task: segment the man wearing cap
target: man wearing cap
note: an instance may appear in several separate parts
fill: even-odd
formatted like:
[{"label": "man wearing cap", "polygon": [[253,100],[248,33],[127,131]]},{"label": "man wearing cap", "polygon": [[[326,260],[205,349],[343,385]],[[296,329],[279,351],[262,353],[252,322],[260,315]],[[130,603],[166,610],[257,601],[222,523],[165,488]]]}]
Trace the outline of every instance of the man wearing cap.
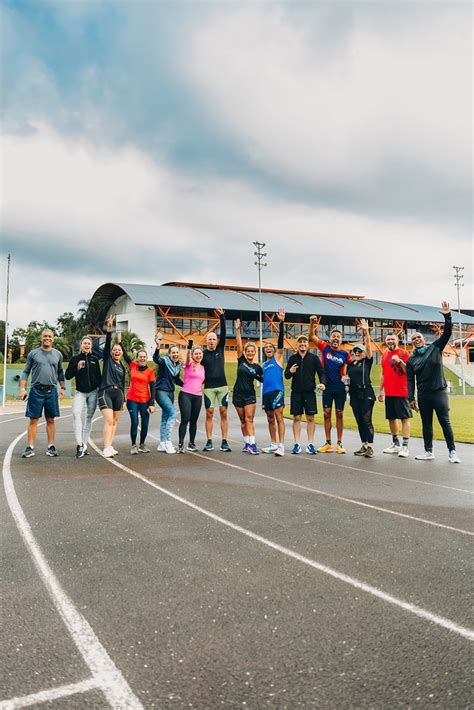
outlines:
[{"label": "man wearing cap", "polygon": [[306,452],[313,455],[317,453],[314,444],[315,422],[314,417],[317,412],[316,394],[316,372],[320,382],[317,388],[324,392],[326,384],[326,377],[322,363],[317,355],[308,351],[309,341],[307,335],[301,334],[297,339],[297,352],[290,356],[284,373],[286,379],[291,379],[291,393],[290,412],[293,418],[294,445],[291,454],[299,454],[303,451],[300,444],[301,432],[301,421],[303,413],[306,414],[308,443],[306,447]]}]

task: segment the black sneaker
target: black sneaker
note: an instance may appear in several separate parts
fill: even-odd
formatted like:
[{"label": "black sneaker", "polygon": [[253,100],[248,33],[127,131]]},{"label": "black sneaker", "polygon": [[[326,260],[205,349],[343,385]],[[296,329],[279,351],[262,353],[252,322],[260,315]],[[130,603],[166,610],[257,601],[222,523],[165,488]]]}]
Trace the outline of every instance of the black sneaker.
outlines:
[{"label": "black sneaker", "polygon": [[29,445],[28,444],[22,454],[22,458],[27,458],[35,456],[35,452],[33,447]]},{"label": "black sneaker", "polygon": [[208,439],[208,440],[203,448],[203,451],[213,451],[214,449],[213,444],[211,439]]},{"label": "black sneaker", "polygon": [[50,445],[47,447],[46,454],[47,456],[54,457],[58,456],[58,453],[54,445]]},{"label": "black sneaker", "polygon": [[355,456],[365,457],[366,455],[367,450],[366,447],[362,446],[361,447],[359,450],[353,452]]},{"label": "black sneaker", "polygon": [[374,452],[372,446],[369,445],[366,449],[365,456],[367,458],[373,458],[374,456]]},{"label": "black sneaker", "polygon": [[221,447],[220,445],[220,450],[224,452],[231,452],[231,449],[227,441],[228,440],[222,440]]},{"label": "black sneaker", "polygon": [[82,458],[85,454],[86,453],[84,447],[79,445],[76,448],[76,452],[75,456],[77,460],[78,459]]},{"label": "black sneaker", "polygon": [[193,443],[190,442],[187,447],[187,450],[191,452],[197,452],[198,450],[197,446]]}]

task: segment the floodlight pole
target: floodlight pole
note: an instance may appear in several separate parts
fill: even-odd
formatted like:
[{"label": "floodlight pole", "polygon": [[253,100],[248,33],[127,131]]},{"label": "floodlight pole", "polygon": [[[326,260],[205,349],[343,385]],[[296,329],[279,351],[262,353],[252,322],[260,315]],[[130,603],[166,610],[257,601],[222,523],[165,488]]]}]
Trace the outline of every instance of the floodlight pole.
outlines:
[{"label": "floodlight pole", "polygon": [[254,253],[258,260],[254,262],[258,270],[258,288],[259,326],[259,358],[261,363],[263,360],[263,349],[262,326],[262,316],[261,293],[261,270],[268,265],[263,262],[263,258],[267,256],[267,254],[262,252],[263,248],[265,247],[265,243],[261,243],[256,241],[252,244],[258,249]]},{"label": "floodlight pole", "polygon": [[464,355],[463,351],[462,328],[461,320],[460,297],[460,289],[465,284],[461,283],[464,278],[463,274],[461,273],[464,269],[464,267],[458,266],[452,266],[455,271],[454,277],[455,279],[455,285],[457,289],[458,312],[459,318],[459,332],[460,352],[461,356],[460,359],[461,369],[462,391],[463,395],[467,394],[466,393],[466,389],[464,371]]},{"label": "floodlight pole", "polygon": [[9,296],[9,288],[10,266],[11,256],[9,253],[7,256],[7,270],[6,293],[5,323],[4,350],[3,377],[2,403],[2,407],[5,408],[6,404],[6,371],[8,348],[8,318]]}]

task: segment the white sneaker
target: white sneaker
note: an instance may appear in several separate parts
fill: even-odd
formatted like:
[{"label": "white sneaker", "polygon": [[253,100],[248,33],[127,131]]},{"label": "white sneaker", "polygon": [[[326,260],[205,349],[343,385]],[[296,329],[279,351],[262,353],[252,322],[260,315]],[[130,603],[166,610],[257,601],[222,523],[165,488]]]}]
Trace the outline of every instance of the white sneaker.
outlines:
[{"label": "white sneaker", "polygon": [[283,444],[278,444],[276,449],[274,453],[277,456],[284,456],[285,454],[285,449]]},{"label": "white sneaker", "polygon": [[116,454],[117,456],[119,452],[113,447],[111,447],[114,457]]},{"label": "white sneaker", "polygon": [[276,451],[279,445],[272,443],[270,445],[261,449],[261,452],[267,454],[274,454]]},{"label": "white sneaker", "polygon": [[164,442],[164,448],[163,450],[168,454],[176,454],[177,452],[176,448],[174,446],[171,441],[166,441],[168,442]]},{"label": "white sneaker", "polygon": [[401,447],[396,445],[393,441],[389,446],[383,450],[384,455],[385,454],[399,454],[400,450]]},{"label": "white sneaker", "polygon": [[160,452],[165,452],[166,450],[166,444],[167,442],[160,441],[157,447],[157,451]]},{"label": "white sneaker", "polygon": [[410,455],[409,454],[408,446],[404,445],[403,444],[398,453],[398,457],[405,458],[406,458]]},{"label": "white sneaker", "polygon": [[425,451],[424,453],[416,455],[414,460],[431,460],[435,459],[435,457],[433,453],[429,451]]},{"label": "white sneaker", "polygon": [[456,451],[455,450],[451,450],[449,453],[449,462],[452,463],[461,463],[461,461]]},{"label": "white sneaker", "polygon": [[116,453],[112,446],[111,448],[111,446],[104,448],[102,455],[106,458],[112,458]]}]

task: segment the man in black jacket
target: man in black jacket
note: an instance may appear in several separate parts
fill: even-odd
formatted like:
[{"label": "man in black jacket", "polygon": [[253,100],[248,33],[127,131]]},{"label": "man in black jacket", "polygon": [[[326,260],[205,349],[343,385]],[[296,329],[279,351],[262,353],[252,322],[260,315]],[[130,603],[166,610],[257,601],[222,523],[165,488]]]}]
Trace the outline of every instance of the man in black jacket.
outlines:
[{"label": "man in black jacket", "polygon": [[290,356],[284,373],[286,379],[292,379],[290,412],[293,417],[293,430],[295,442],[291,454],[300,454],[302,450],[300,443],[302,414],[306,413],[308,444],[305,451],[310,454],[316,454],[314,443],[315,424],[314,417],[317,412],[316,393],[316,372],[320,381],[318,389],[324,391],[326,383],[326,377],[323,366],[318,356],[308,351],[309,342],[307,336],[303,334],[297,338],[298,346],[297,352]]},{"label": "man in black jacket", "polygon": [[[91,351],[93,346],[91,337],[85,336],[81,341],[80,353],[72,357],[68,365],[65,375],[67,380],[76,379],[76,390],[73,400],[72,407],[73,429],[77,444],[76,451],[76,459],[81,458],[88,453],[87,446],[91,429],[93,416],[97,406],[98,390],[101,378],[101,374],[98,356]],[[86,417],[83,425],[82,421],[82,412],[86,405]]]},{"label": "man in black jacket", "polygon": [[[450,463],[461,463],[455,449],[454,437],[449,416],[449,406],[446,381],[444,376],[442,358],[443,351],[449,340],[452,332],[452,321],[449,303],[443,301],[441,311],[445,320],[444,333],[428,347],[423,335],[417,332],[412,337],[412,342],[414,349],[406,364],[408,388],[408,396],[411,408],[421,413],[425,452],[414,457],[418,460],[431,460],[435,458],[433,452],[433,412],[436,412],[448,449]],[[418,392],[418,404],[415,398],[415,384]]]}]

